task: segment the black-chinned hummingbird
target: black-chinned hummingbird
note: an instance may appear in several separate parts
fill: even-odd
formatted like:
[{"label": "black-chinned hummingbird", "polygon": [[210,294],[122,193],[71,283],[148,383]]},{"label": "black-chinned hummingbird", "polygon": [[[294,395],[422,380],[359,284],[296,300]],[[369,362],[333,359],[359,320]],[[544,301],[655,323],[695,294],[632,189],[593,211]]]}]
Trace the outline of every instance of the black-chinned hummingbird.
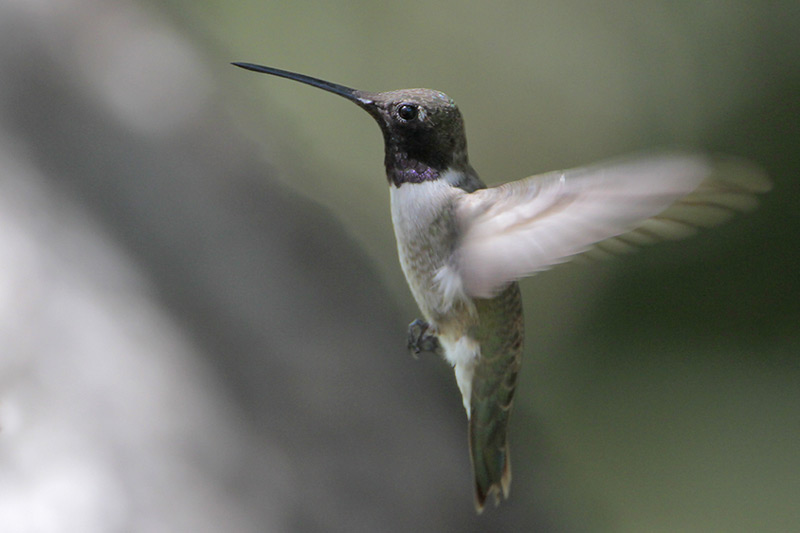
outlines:
[{"label": "black-chinned hummingbird", "polygon": [[232,63],[245,69],[291,79],[340,95],[366,110],[379,124],[385,143],[385,167],[390,189],[391,210],[401,268],[424,318],[409,325],[409,347],[415,354],[422,350],[440,353],[453,366],[467,416],[476,510],[481,513],[488,497],[508,497],[511,475],[507,431],[523,349],[523,314],[518,279],[542,271],[582,253],[613,253],[660,239],[682,237],[699,227],[717,224],[735,212],[755,207],[754,194],[770,189],[769,181],[757,166],[738,159],[672,152],[627,158],[590,167],[546,173],[488,189],[469,164],[463,119],[453,100],[443,93],[432,89],[410,89],[376,93],[361,91],[301,74],[248,63]]}]

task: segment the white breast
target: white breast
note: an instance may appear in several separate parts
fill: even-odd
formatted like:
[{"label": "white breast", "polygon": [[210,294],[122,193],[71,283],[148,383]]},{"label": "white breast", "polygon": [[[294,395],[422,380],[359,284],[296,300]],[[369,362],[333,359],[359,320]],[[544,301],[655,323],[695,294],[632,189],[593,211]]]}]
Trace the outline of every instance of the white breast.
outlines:
[{"label": "white breast", "polygon": [[458,190],[450,185],[443,179],[416,183],[404,183],[399,187],[392,185],[390,188],[392,217],[398,242],[413,239],[426,232],[431,223],[454,201]]},{"label": "white breast", "polygon": [[410,288],[425,318],[436,330],[446,358],[455,369],[456,377],[466,411],[469,417],[472,382],[475,364],[480,356],[480,345],[466,334],[470,326],[477,319],[474,304],[464,295],[460,275],[453,268],[450,259],[458,231],[453,212],[454,205],[465,192],[453,186],[445,179],[420,183],[405,183],[399,187],[391,186],[392,217],[397,241],[400,262]]},{"label": "white breast", "polygon": [[426,319],[431,322],[448,313],[455,300],[461,297],[459,278],[449,267],[452,262],[450,258],[457,235],[456,221],[453,216],[453,207],[459,196],[464,195],[463,191],[450,185],[447,181],[441,179],[419,183],[404,183],[399,187],[391,186],[391,209],[400,262],[411,291]]}]

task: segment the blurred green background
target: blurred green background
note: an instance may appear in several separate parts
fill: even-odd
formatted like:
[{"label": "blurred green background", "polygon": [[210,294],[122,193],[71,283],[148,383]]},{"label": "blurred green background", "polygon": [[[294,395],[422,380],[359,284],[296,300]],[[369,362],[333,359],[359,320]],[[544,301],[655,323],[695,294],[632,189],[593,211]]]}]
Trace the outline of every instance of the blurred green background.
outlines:
[{"label": "blurred green background", "polygon": [[[392,2],[124,2],[38,0],[0,4],[3,78],[0,82],[0,178],[3,188],[0,270],[3,317],[1,394],[0,530],[273,531],[791,531],[800,528],[800,279],[794,266],[800,261],[800,125],[800,5],[796,2]],[[237,70],[229,61],[246,61],[292,70],[369,91],[431,86],[455,98],[465,118],[472,164],[489,185],[647,148],[685,146],[747,157],[764,166],[775,185],[757,210],[685,241],[660,244],[619,260],[559,267],[523,282],[528,340],[511,433],[514,474],[510,501],[478,518],[472,509],[466,425],[450,369],[441,360],[412,361],[403,348],[407,324],[418,315],[397,262],[383,168],[383,141],[372,119],[342,99],[292,82]],[[57,437],[74,444],[43,452],[35,444]],[[57,483],[42,456],[63,458]],[[55,404],[66,411],[54,421],[44,416]]]}]

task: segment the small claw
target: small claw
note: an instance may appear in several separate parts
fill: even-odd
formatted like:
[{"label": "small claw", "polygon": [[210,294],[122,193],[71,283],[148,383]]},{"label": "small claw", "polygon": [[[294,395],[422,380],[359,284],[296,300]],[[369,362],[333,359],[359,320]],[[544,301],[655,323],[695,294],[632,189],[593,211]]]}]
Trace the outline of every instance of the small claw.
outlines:
[{"label": "small claw", "polygon": [[409,325],[407,347],[411,352],[413,357],[416,359],[421,351],[430,352],[434,353],[438,355],[442,355],[442,349],[437,336],[427,332],[432,327],[428,323],[420,319],[416,319]]},{"label": "small claw", "polygon": [[421,350],[420,345],[420,340],[422,336],[429,327],[427,323],[420,319],[417,319],[410,323],[408,329],[407,348],[415,359],[417,358]]}]

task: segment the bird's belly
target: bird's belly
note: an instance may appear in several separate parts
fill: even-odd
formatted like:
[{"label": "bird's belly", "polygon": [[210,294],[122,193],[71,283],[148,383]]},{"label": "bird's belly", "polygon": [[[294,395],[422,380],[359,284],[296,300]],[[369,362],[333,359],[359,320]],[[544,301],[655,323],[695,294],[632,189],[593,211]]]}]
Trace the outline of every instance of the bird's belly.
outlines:
[{"label": "bird's belly", "polygon": [[447,279],[448,271],[444,258],[437,257],[426,250],[414,250],[399,244],[402,268],[412,294],[426,320],[442,335],[456,339],[465,333],[477,318],[472,300],[451,289],[453,284],[458,285],[460,281]]},{"label": "bird's belly", "polygon": [[453,211],[453,201],[458,193],[448,184],[438,181],[407,184],[391,188],[392,216],[400,262],[411,292],[427,321],[443,332],[468,322],[471,304],[457,289],[460,285],[460,278],[456,272],[449,270],[450,257],[457,241],[457,229]]}]

